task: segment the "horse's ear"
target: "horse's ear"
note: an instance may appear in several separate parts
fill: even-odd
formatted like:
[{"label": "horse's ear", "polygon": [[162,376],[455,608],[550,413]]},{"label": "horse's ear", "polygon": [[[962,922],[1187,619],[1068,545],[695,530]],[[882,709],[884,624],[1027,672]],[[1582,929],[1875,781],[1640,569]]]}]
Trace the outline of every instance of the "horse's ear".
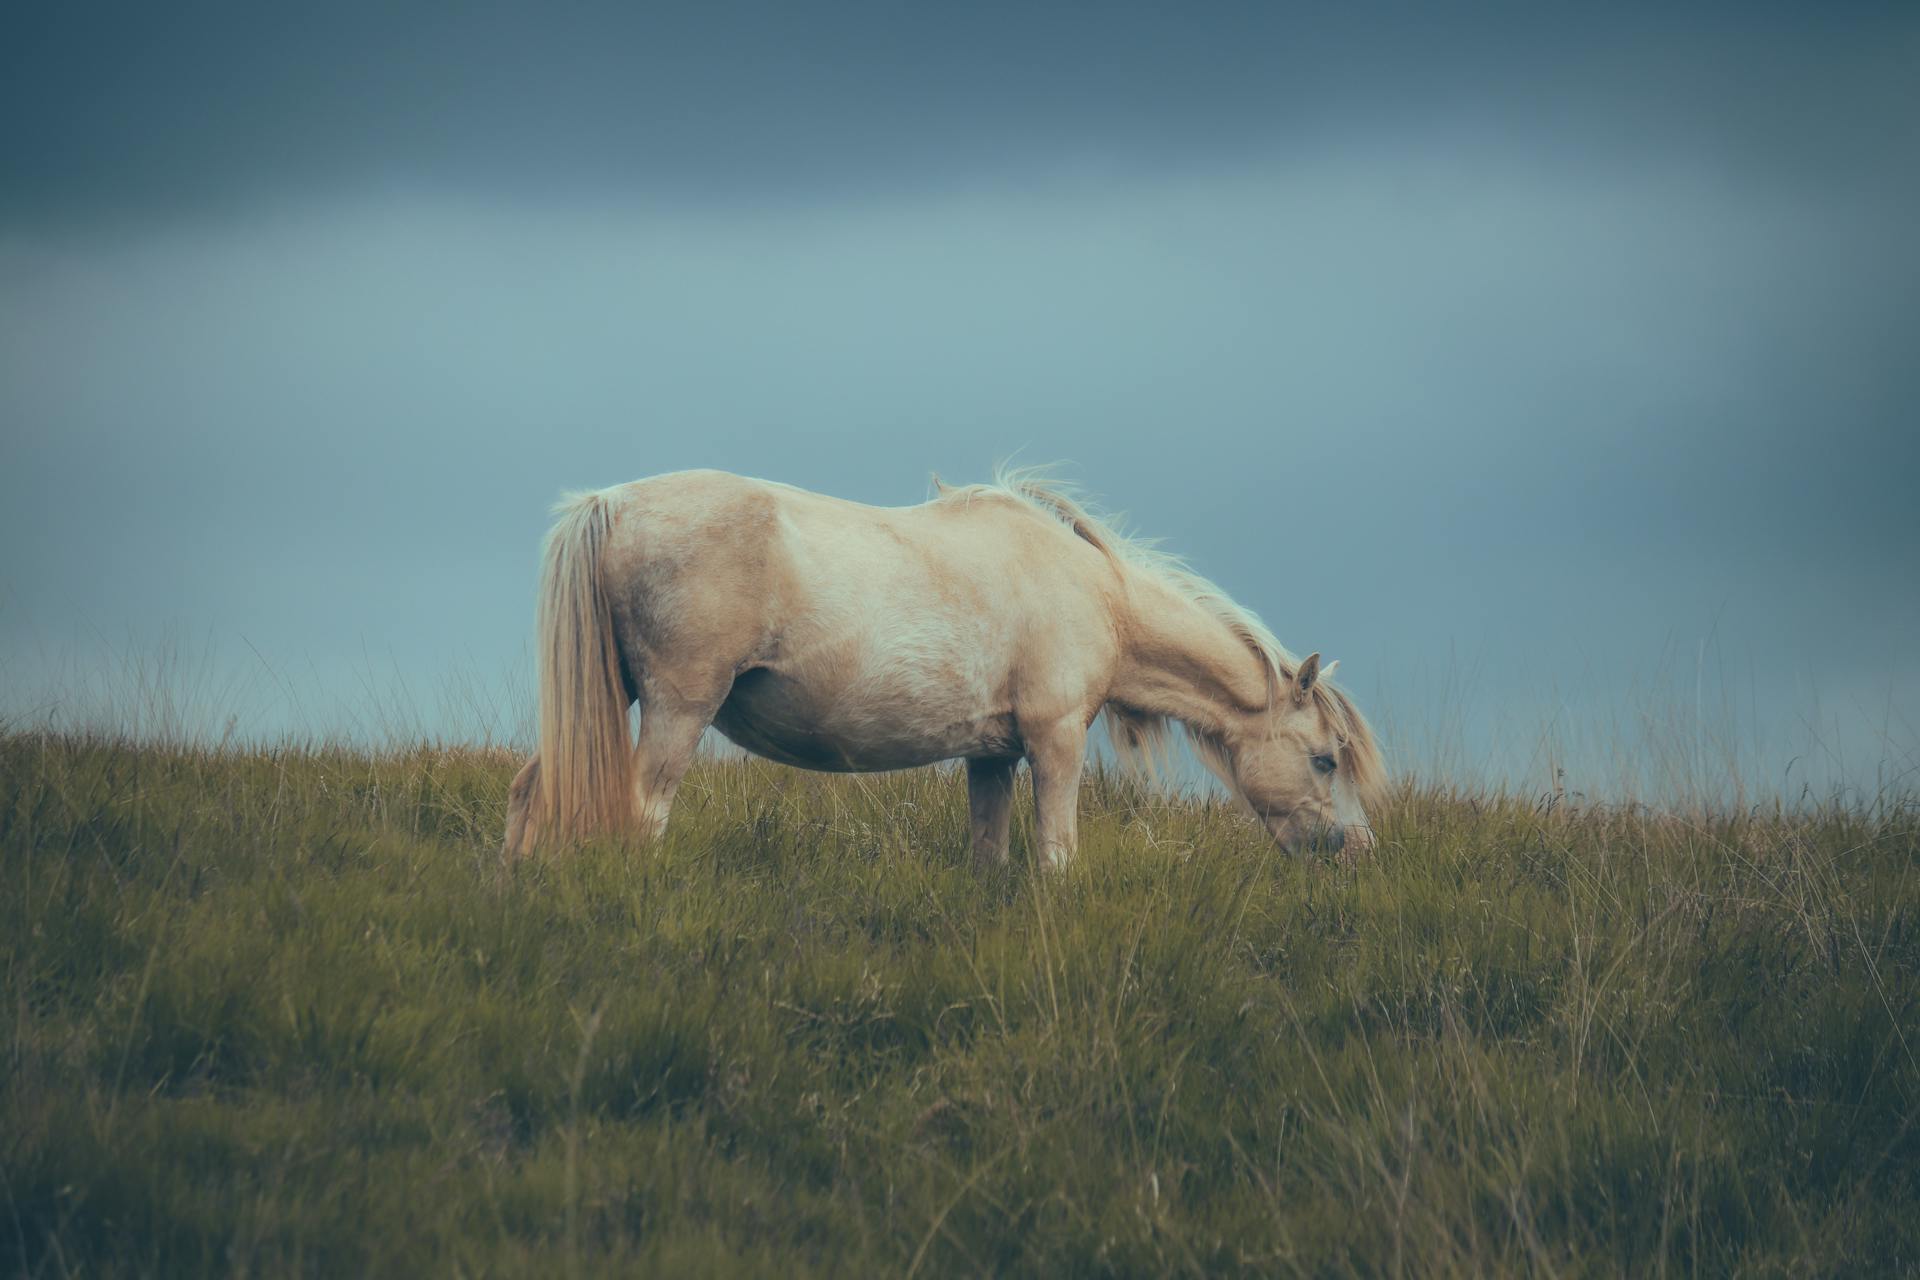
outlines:
[{"label": "horse's ear", "polygon": [[1309,655],[1299,666],[1295,675],[1295,700],[1304,704],[1313,684],[1319,675],[1320,655],[1316,652]]}]

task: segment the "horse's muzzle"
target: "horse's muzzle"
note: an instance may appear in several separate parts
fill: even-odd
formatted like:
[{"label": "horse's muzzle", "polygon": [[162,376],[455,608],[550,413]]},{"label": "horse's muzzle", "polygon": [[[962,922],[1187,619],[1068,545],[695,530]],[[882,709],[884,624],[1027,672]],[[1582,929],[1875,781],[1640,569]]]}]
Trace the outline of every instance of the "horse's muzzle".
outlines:
[{"label": "horse's muzzle", "polygon": [[1370,853],[1376,845],[1376,838],[1370,827],[1364,824],[1341,824],[1335,823],[1322,828],[1308,844],[1309,848],[1324,853],[1340,855],[1343,861],[1350,861]]}]

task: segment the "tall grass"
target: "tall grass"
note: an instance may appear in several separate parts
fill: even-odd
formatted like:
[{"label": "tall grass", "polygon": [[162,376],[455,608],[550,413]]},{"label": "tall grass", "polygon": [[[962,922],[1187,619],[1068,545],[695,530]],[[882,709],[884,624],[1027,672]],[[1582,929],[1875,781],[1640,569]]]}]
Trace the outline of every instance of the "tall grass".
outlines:
[{"label": "tall grass", "polygon": [[1920,808],[1897,794],[1863,805],[1672,811],[1407,786],[1380,817],[1379,855],[1359,867],[1283,857],[1228,809],[1204,799],[1165,800],[1098,773],[1083,797],[1083,856],[1060,878],[1031,873],[1022,829],[1011,872],[976,872],[966,855],[964,785],[950,770],[843,779],[720,760],[696,766],[659,848],[601,847],[505,869],[494,858],[512,759],[505,751],[133,742],[105,735],[14,733],[0,738],[0,1176],[0,1259],[22,1274],[1123,1274],[1856,1273],[1920,1268]]},{"label": "tall grass", "polygon": [[[1359,692],[1396,773],[1435,785],[1539,799],[1554,796],[1693,812],[1785,803],[1812,811],[1837,801],[1859,809],[1912,794],[1920,783],[1920,727],[1911,718],[1911,691],[1890,686],[1860,702],[1823,691],[1811,672],[1783,685],[1780,672],[1722,654],[1712,637],[1599,668],[1555,661],[1540,669],[1489,668],[1455,653],[1409,660],[1397,673],[1363,681]],[[40,641],[32,654],[0,655],[0,733],[29,731],[191,748],[282,750],[289,745],[402,755],[422,743],[531,750],[535,720],[530,651],[496,664],[449,652],[433,660],[367,651],[319,667],[264,654],[251,645],[166,630],[114,644],[99,635],[77,634],[62,644]],[[1189,788],[1212,789],[1206,771],[1182,761],[1173,778]],[[710,733],[711,753],[737,759],[739,751]]]}]

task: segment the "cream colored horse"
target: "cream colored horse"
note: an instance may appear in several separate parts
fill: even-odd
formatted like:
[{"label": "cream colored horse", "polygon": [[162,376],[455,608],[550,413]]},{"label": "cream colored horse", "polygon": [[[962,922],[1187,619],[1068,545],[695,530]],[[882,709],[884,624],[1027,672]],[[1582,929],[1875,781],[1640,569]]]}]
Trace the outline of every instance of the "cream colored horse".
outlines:
[{"label": "cream colored horse", "polygon": [[[703,732],[710,724],[747,751],[816,771],[881,771],[965,758],[974,856],[985,863],[1006,860],[1016,765],[1024,757],[1033,772],[1038,846],[1050,864],[1063,865],[1076,848],[1076,803],[1091,723],[1104,709],[1117,752],[1137,760],[1167,743],[1170,723],[1182,724],[1198,755],[1283,845],[1371,846],[1362,804],[1382,783],[1381,759],[1367,723],[1311,656],[1295,662],[1255,617],[1176,561],[1129,539],[1032,474],[1003,473],[994,484],[952,489],[917,507],[877,508],[729,473],[674,473],[564,499],[547,542],[539,599],[539,750],[512,783],[504,852],[512,856],[606,832],[658,836]],[[629,740],[628,709],[641,704],[638,747]]]}]

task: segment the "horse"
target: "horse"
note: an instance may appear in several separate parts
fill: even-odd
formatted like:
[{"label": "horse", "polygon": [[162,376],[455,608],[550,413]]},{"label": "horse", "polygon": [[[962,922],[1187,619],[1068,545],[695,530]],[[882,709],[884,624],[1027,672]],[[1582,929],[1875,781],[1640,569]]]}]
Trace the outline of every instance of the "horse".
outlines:
[{"label": "horse", "polygon": [[[749,753],[808,770],[869,773],[964,759],[973,857],[984,866],[1007,861],[1016,768],[1023,758],[1032,773],[1038,853],[1050,867],[1065,867],[1077,849],[1076,803],[1093,722],[1103,713],[1116,756],[1133,767],[1165,758],[1176,724],[1200,761],[1284,849],[1368,850],[1375,842],[1365,811],[1384,789],[1385,771],[1373,730],[1315,653],[1297,661],[1253,614],[1176,558],[1122,531],[1041,472],[1000,470],[991,483],[952,488],[934,478],[935,497],[916,506],[876,507],[716,470],[676,472],[561,498],[544,549],[538,597],[538,750],[511,782],[503,852],[509,859],[607,834],[651,840],[664,833],[676,791],[709,725]],[[639,704],[638,744],[630,738],[629,711]]]}]

